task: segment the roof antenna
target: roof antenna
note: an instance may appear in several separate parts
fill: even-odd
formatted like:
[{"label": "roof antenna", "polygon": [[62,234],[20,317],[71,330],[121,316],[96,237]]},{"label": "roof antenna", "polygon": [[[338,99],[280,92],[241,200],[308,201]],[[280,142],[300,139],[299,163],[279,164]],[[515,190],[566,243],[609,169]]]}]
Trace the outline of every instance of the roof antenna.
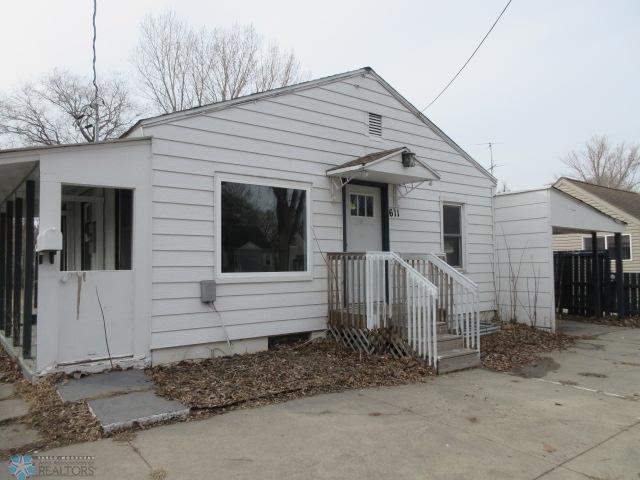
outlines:
[{"label": "roof antenna", "polygon": [[488,168],[488,170],[493,176],[495,171],[498,167],[504,166],[502,165],[498,165],[494,163],[493,150],[493,146],[499,144],[503,143],[501,142],[494,142],[488,141],[490,142],[486,142],[477,144],[478,145],[488,145],[488,146],[490,153],[490,164]]}]

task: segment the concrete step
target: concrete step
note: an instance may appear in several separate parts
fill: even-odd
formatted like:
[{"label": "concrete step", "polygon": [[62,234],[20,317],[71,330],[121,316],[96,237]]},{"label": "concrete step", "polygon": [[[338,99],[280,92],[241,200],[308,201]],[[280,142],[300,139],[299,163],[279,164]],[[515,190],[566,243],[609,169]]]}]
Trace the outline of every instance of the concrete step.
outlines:
[{"label": "concrete step", "polygon": [[474,368],[480,365],[480,353],[474,350],[463,348],[458,348],[447,351],[438,354],[438,374],[443,374],[451,372],[470,368]]},{"label": "concrete step", "polygon": [[438,352],[445,352],[450,351],[456,349],[463,349],[463,340],[461,336],[452,334],[444,333],[439,333],[437,337]]},{"label": "concrete step", "polygon": [[436,330],[438,334],[447,334],[448,332],[448,330],[446,322],[437,322],[436,326]]}]

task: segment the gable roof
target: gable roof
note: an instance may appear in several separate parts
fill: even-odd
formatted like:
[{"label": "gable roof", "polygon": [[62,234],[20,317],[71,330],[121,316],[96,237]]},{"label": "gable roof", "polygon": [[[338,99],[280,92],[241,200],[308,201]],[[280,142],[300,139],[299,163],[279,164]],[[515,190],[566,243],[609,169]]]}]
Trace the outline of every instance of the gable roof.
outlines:
[{"label": "gable roof", "polygon": [[432,122],[418,109],[414,106],[375,72],[371,67],[364,67],[359,69],[317,79],[244,96],[229,100],[223,101],[179,111],[146,118],[139,120],[120,137],[122,138],[127,136],[138,127],[159,124],[174,120],[228,108],[241,104],[290,93],[297,91],[324,85],[361,75],[370,75],[392,96],[413,114],[443,139],[448,145],[462,156],[496,185],[497,179]]},{"label": "gable roof", "polygon": [[562,176],[553,186],[557,186],[562,181],[570,183],[590,194],[606,202],[624,212],[634,217],[640,221],[640,194],[631,191],[603,186]]}]

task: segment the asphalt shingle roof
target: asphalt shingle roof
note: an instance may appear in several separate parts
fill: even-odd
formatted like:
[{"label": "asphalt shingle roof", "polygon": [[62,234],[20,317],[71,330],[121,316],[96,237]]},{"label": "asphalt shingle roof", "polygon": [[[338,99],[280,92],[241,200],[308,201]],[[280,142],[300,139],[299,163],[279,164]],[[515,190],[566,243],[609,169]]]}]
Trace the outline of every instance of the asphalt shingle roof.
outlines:
[{"label": "asphalt shingle roof", "polygon": [[631,191],[602,186],[586,182],[565,177],[564,179],[615,207],[640,220],[640,194]]}]

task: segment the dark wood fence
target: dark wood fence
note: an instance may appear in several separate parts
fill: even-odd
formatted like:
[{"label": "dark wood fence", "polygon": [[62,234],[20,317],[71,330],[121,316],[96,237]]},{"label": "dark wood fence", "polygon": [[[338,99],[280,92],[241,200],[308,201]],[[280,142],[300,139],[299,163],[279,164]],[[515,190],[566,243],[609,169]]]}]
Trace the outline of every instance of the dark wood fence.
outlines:
[{"label": "dark wood fence", "polygon": [[[558,311],[566,310],[571,314],[587,316],[594,315],[596,295],[593,279],[593,257],[591,252],[583,251],[576,252],[554,252],[555,303]],[[599,292],[601,308],[604,314],[609,314],[617,311],[615,274],[611,269],[611,259],[608,251],[599,251],[597,265],[599,270],[601,283]],[[623,287],[626,313],[632,315],[640,315],[640,272],[624,272],[623,277]]]}]

